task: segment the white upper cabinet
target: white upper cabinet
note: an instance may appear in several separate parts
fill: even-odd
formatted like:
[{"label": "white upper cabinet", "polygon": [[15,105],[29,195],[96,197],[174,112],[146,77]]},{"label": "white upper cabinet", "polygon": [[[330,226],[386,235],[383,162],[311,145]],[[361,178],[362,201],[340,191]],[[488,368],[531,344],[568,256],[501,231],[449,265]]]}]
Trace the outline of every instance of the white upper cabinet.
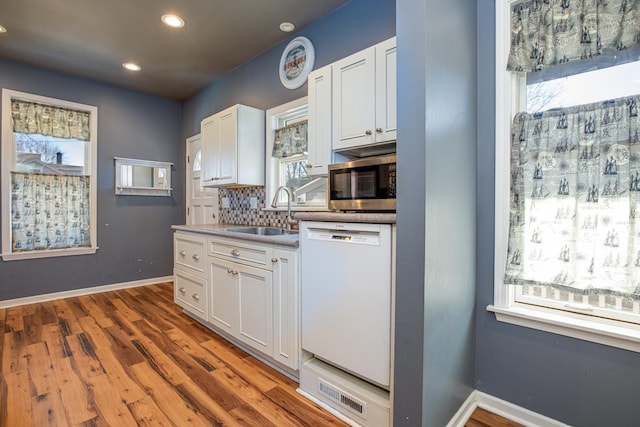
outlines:
[{"label": "white upper cabinet", "polygon": [[332,106],[333,149],[338,150],[396,140],[396,41],[395,37],[352,55],[332,64],[333,92]]},{"label": "white upper cabinet", "polygon": [[308,123],[308,155],[307,170],[309,175],[325,175],[329,172],[327,167],[331,162],[332,116],[332,66],[329,65],[316,70],[309,74],[308,81],[308,110],[309,114]]},{"label": "white upper cabinet", "polygon": [[202,186],[264,185],[264,174],[265,116],[264,111],[241,105],[236,105],[204,119],[201,123],[202,155]]}]

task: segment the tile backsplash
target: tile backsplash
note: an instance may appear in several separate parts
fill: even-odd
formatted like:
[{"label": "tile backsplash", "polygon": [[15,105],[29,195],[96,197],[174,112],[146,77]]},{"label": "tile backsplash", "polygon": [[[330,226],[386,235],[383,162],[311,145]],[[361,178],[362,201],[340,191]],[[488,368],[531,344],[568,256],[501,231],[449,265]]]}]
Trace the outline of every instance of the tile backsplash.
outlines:
[{"label": "tile backsplash", "polygon": [[[283,228],[286,223],[286,212],[280,211],[267,211],[261,210],[269,205],[271,201],[266,202],[265,187],[258,187],[226,188],[219,188],[219,221],[223,224],[240,225],[263,226],[278,227]],[[251,197],[257,198],[257,209],[251,209]],[[228,198],[229,202],[229,208],[223,207],[223,198]]]}]

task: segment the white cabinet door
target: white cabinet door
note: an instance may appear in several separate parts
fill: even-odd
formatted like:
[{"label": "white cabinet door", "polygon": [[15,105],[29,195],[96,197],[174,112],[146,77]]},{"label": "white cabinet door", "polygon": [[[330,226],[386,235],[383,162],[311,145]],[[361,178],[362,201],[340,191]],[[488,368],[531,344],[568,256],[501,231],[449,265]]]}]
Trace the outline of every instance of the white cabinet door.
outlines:
[{"label": "white cabinet door", "polygon": [[298,370],[300,348],[299,335],[299,326],[300,322],[299,311],[299,284],[298,255],[297,251],[274,248],[273,255],[274,326],[274,345],[273,356],[276,361],[294,370]]},{"label": "white cabinet door", "polygon": [[396,126],[397,128],[396,113],[396,38],[395,37],[376,45],[376,142],[380,142],[396,140]]},{"label": "white cabinet door", "polygon": [[267,355],[272,357],[273,351],[273,306],[272,273],[269,271],[241,265],[235,265],[235,275],[238,303],[237,307],[238,317],[238,337],[241,341]]},{"label": "white cabinet door", "polygon": [[210,187],[233,185],[244,185],[259,186],[264,185],[264,158],[265,134],[264,111],[241,105],[235,105],[202,120],[201,125],[202,155],[202,185]]},{"label": "white cabinet door", "polygon": [[203,185],[210,185],[215,182],[216,178],[220,176],[219,169],[220,143],[220,123],[217,116],[213,115],[205,119],[201,122],[201,139],[203,154],[201,158],[202,164],[202,181]]},{"label": "white cabinet door", "polygon": [[334,63],[332,67],[333,81],[333,148],[337,150],[350,147],[371,144],[375,141],[375,48],[371,47]]},{"label": "white cabinet door", "polygon": [[333,90],[332,106],[333,150],[340,150],[396,140],[396,41],[395,37],[332,64]]},{"label": "white cabinet door", "polygon": [[214,257],[209,257],[208,269],[209,275],[208,274],[209,297],[210,301],[209,306],[209,321],[218,328],[231,335],[236,335],[238,330],[238,303],[236,283],[236,272],[234,264]]},{"label": "white cabinet door", "polygon": [[230,108],[219,114],[220,130],[219,169],[218,185],[223,185],[237,182],[237,108]]},{"label": "white cabinet door", "polygon": [[330,65],[313,71],[308,78],[308,155],[307,170],[310,175],[326,175],[328,172],[327,166],[331,163],[332,137],[332,66]]}]

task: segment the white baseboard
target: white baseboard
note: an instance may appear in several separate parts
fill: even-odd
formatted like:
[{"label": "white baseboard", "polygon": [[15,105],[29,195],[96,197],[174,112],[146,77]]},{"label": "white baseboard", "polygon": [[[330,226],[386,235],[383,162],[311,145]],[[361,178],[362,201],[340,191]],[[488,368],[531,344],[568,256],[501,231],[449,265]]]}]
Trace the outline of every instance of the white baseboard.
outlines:
[{"label": "white baseboard", "polygon": [[465,423],[469,420],[474,410],[479,407],[486,410],[526,426],[535,427],[569,427],[568,425],[556,420],[537,413],[509,402],[479,391],[475,389],[469,396],[454,416],[447,425],[447,427],[464,427]]},{"label": "white baseboard", "polygon": [[38,295],[1,301],[0,302],[0,310],[11,307],[48,301],[65,298],[75,297],[92,294],[142,286],[164,283],[173,281],[173,276],[166,276],[164,277],[152,278],[134,281],[84,288],[47,294]]}]

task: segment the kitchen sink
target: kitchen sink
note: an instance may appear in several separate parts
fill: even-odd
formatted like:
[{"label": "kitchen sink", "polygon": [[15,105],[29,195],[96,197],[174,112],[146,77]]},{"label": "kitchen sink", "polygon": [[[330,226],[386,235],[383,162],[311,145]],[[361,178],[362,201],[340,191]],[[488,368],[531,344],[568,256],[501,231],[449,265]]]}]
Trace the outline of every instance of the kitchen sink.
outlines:
[{"label": "kitchen sink", "polygon": [[289,231],[281,228],[271,227],[244,227],[242,228],[228,228],[224,229],[224,231],[241,233],[258,235],[269,236],[289,235],[294,234],[298,234],[298,231],[293,230]]}]

